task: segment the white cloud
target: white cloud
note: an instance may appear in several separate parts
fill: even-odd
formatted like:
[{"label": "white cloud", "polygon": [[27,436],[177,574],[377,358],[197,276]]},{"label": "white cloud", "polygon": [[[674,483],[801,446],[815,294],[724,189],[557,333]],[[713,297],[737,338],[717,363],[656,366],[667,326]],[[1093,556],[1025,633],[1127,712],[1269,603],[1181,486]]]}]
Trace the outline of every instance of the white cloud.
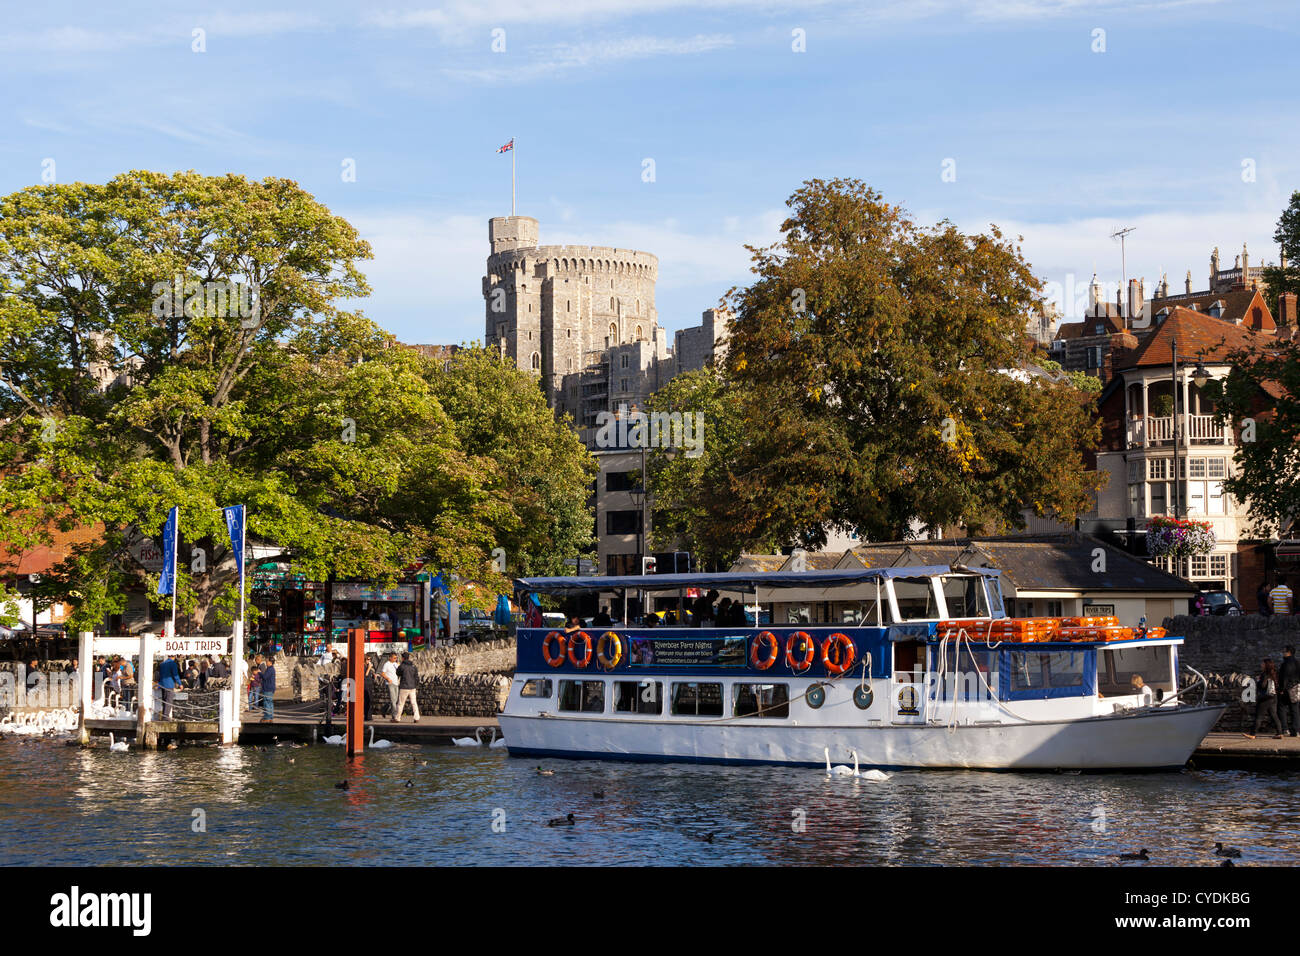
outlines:
[{"label": "white cloud", "polygon": [[449,68],[442,71],[445,76],[462,81],[494,83],[506,82],[515,83],[578,68],[584,68],[600,63],[640,59],[664,55],[693,55],[731,46],[734,39],[725,35],[697,35],[680,39],[650,36],[632,36],[590,43],[558,44],[546,49],[536,58],[520,63],[518,58],[503,59],[502,67],[489,69],[465,69]]}]

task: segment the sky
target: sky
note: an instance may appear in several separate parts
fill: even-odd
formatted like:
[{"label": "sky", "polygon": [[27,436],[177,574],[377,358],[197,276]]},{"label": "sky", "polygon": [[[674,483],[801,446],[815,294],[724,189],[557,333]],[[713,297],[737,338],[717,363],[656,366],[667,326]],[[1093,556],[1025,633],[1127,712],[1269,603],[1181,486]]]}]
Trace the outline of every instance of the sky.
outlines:
[{"label": "sky", "polygon": [[0,195],[43,182],[103,182],[131,168],[290,178],[356,226],[373,247],[374,259],[360,264],[374,292],[355,306],[405,342],[464,343],[482,339],[487,219],[511,213],[511,161],[495,149],[516,140],[518,214],[538,218],[542,243],[604,244],[658,255],[657,314],[668,332],[694,324],[731,288],[750,281],[748,245],[775,242],[788,196],[808,178],[858,177],[927,225],[947,218],[971,233],[997,227],[1022,239],[1025,256],[1052,291],[1083,293],[1095,270],[1112,296],[1122,269],[1116,228],[1135,227],[1126,242],[1127,272],[1152,286],[1163,271],[1176,292],[1190,268],[1195,290],[1207,288],[1210,249],[1218,245],[1225,269],[1248,242],[1252,263],[1276,260],[1275,221],[1300,183],[1300,128],[1291,99],[1300,19],[1290,2],[1023,0],[563,0],[340,3],[18,3],[1,0],[0,63],[6,135],[0,138]]}]

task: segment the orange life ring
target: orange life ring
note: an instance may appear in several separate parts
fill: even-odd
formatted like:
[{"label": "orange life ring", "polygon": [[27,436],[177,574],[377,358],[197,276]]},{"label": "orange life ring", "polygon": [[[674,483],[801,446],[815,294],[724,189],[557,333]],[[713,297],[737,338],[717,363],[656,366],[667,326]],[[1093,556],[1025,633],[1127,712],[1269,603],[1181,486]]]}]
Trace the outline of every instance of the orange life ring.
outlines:
[{"label": "orange life ring", "polygon": [[[837,632],[832,634],[825,639],[822,646],[822,664],[831,675],[842,675],[852,667],[856,659],[856,648],[853,642],[846,634]],[[839,661],[832,660],[831,654],[834,649],[839,649]]]},{"label": "orange life ring", "polygon": [[620,636],[615,632],[607,631],[600,638],[596,652],[597,662],[604,670],[612,670],[621,662],[623,653]]},{"label": "orange life ring", "polygon": [[[811,636],[807,632],[797,631],[789,635],[786,643],[785,656],[786,664],[792,671],[801,672],[806,670],[812,665],[816,651],[816,646]],[[794,655],[797,642],[801,644],[806,650],[801,663],[796,663]]]},{"label": "orange life ring", "polygon": [[[546,662],[550,667],[559,667],[565,660],[567,642],[565,637],[560,631],[550,631],[544,639],[542,651]],[[552,639],[556,639],[559,644],[558,652],[553,655],[551,651],[551,645]]]},{"label": "orange life ring", "polygon": [[[751,647],[750,660],[752,666],[762,672],[771,668],[778,658],[780,651],[780,641],[771,631],[764,631],[755,638]],[[759,653],[760,644],[770,645],[770,653],[764,658],[760,660]]]},{"label": "orange life ring", "polygon": [[[571,636],[568,641],[568,659],[575,666],[579,668],[587,668],[593,653],[593,642],[589,634],[583,631],[579,631]],[[580,661],[574,654],[575,648],[580,638],[584,644],[584,653]]]}]

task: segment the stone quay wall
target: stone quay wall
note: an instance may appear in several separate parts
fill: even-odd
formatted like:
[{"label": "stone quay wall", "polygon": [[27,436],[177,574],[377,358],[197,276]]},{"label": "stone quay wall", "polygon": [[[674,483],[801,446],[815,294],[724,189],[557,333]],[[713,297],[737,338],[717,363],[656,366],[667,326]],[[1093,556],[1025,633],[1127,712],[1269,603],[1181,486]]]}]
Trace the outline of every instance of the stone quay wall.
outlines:
[{"label": "stone quay wall", "polygon": [[[495,716],[503,707],[515,665],[515,640],[509,639],[448,645],[412,652],[411,657],[421,680],[417,695],[422,715],[441,716]],[[337,675],[338,666],[333,664],[321,665],[316,658],[289,658],[282,654],[276,656],[277,674],[280,678],[277,699],[291,699],[295,701],[314,701],[320,699],[320,677]],[[388,691],[375,681],[370,688],[373,714],[382,713],[388,702]]]},{"label": "stone quay wall", "polygon": [[[1289,645],[1300,647],[1300,616],[1288,615],[1265,616],[1252,614],[1236,617],[1218,616],[1180,616],[1165,619],[1163,625],[1171,636],[1180,636],[1186,638],[1179,654],[1180,662],[1204,674],[1209,684],[1207,702],[1226,704],[1227,709],[1215,729],[1220,731],[1249,732],[1254,725],[1255,703],[1241,700],[1248,681],[1259,675],[1264,658],[1271,658],[1276,666],[1281,663],[1283,649]],[[1199,682],[1192,674],[1183,674],[1181,683],[1187,687]],[[1192,700],[1199,699],[1194,691],[1187,696]],[[1265,721],[1266,731],[1272,733],[1272,727]],[[1279,711],[1286,701],[1279,697]]]}]

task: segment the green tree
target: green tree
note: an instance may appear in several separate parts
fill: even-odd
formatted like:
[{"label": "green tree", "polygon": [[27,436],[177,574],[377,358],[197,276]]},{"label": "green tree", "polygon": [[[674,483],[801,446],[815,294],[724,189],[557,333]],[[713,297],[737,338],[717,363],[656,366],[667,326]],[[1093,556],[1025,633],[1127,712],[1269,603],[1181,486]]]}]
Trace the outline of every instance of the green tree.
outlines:
[{"label": "green tree", "polygon": [[[755,281],[727,296],[734,318],[723,377],[734,391],[737,443],[724,449],[729,485],[693,523],[697,539],[721,542],[728,534],[740,549],[776,540],[812,548],[824,544],[827,528],[853,529],[866,540],[907,538],[915,523],[989,530],[1021,525],[1023,508],[1069,520],[1087,506],[1101,479],[1083,467],[1079,448],[1095,446],[1100,434],[1088,400],[1071,386],[1055,385],[1020,373],[1032,360],[1023,336],[1024,316],[1041,308],[1040,284],[1016,247],[993,228],[990,235],[964,235],[949,223],[921,229],[877,193],[856,180],[811,181],[792,195],[781,241],[768,248],[751,248]],[[672,509],[683,500],[654,491]]]},{"label": "green tree", "polygon": [[1289,204],[1280,215],[1273,238],[1279,245],[1281,255],[1287,265],[1265,266],[1262,270],[1262,279],[1274,300],[1279,295],[1287,292],[1300,294],[1300,189],[1292,193]]},{"label": "green tree", "polygon": [[460,445],[455,424],[438,401],[442,370],[414,350],[403,348],[363,316],[340,310],[336,301],[369,292],[356,263],[371,254],[354,229],[288,180],[132,172],[102,184],[33,187],[0,199],[0,541],[10,555],[48,538],[50,527],[103,526],[102,540],[77,550],[41,587],[73,605],[72,627],[91,626],[121,606],[125,586],[143,580],[127,549],[133,535],[158,535],[171,504],[181,506],[178,606],[194,626],[210,628],[229,620],[238,599],[235,570],[219,508],[237,502],[247,504],[249,536],[279,545],[298,571],[314,577],[357,576],[390,582],[415,559],[425,557],[443,570],[503,588],[487,560],[500,535],[520,532],[508,470]]},{"label": "green tree", "polygon": [[1300,399],[1300,344],[1293,340],[1273,343],[1258,349],[1236,351],[1227,358],[1233,365],[1225,380],[1208,382],[1204,393],[1215,403],[1216,417],[1233,423],[1241,431],[1235,452],[1233,474],[1223,482],[1224,489],[1247,509],[1253,533],[1263,537],[1274,536],[1291,524],[1300,513]]},{"label": "green tree", "polygon": [[[661,550],[679,543],[694,553],[701,566],[727,566],[739,554],[741,544],[727,526],[711,519],[725,510],[729,501],[748,490],[745,482],[733,471],[733,463],[739,460],[745,442],[743,394],[724,379],[719,370],[711,366],[677,376],[651,398],[648,407],[651,413],[676,413],[700,415],[703,419],[701,453],[693,458],[680,451],[648,450],[647,464],[653,506],[652,547]],[[744,543],[752,549],[775,550],[786,543],[775,535],[752,539]]]},{"label": "green tree", "polygon": [[510,576],[565,574],[564,560],[589,550],[594,541],[589,489],[599,469],[567,420],[557,420],[537,385],[537,380],[492,349],[461,349],[451,358],[448,372],[433,376],[433,392],[450,418],[458,446],[466,453],[490,459],[496,465],[498,485],[513,506],[510,521],[494,528],[497,544],[504,549]]}]

